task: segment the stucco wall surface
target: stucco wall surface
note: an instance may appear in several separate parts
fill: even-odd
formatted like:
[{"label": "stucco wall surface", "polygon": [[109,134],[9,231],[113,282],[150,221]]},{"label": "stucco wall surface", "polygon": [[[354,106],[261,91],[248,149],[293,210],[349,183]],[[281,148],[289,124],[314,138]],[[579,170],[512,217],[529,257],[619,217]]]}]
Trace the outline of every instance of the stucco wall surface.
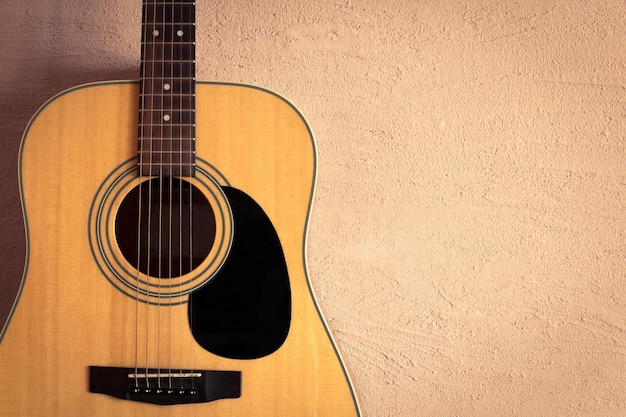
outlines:
[{"label": "stucco wall surface", "polygon": [[[225,1],[198,1],[198,79],[258,84],[290,99],[308,119],[317,139],[319,170],[307,251],[312,284],[354,382],[364,416],[626,416],[626,158],[626,3],[622,0],[515,1],[285,0]],[[140,7],[139,0],[24,0],[4,3],[0,21],[0,170],[1,174],[0,261],[1,312],[5,315],[23,270],[24,242],[17,186],[17,154],[22,130],[35,110],[48,98],[62,89],[84,82],[111,79],[138,78]]]}]

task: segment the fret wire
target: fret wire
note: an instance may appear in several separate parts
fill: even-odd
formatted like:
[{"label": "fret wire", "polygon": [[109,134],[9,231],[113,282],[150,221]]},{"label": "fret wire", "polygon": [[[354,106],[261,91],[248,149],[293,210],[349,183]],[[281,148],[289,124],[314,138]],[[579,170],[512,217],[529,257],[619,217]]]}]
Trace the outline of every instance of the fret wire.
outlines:
[{"label": "fret wire", "polygon": [[167,22],[157,21],[153,22],[149,21],[150,22],[143,23],[142,25],[144,29],[148,29],[147,33],[149,35],[152,33],[148,30],[155,27],[157,29],[162,28],[172,29],[174,27],[179,27],[182,29],[188,29],[190,33],[195,33],[196,24],[182,21],[176,22]]},{"label": "fret wire", "polygon": [[[153,80],[158,80],[165,81],[170,80],[175,81],[177,85],[194,86],[195,86],[195,80],[194,78],[182,77],[149,77]],[[176,91],[170,90],[165,90],[167,94],[172,95],[176,95],[177,93]],[[161,83],[158,87],[162,87]],[[146,86],[146,84],[143,85]],[[185,93],[188,94],[190,93]]]},{"label": "fret wire", "polygon": [[[192,161],[191,157],[195,154],[195,150],[193,148],[191,149],[169,150],[165,149],[151,149],[144,152],[139,152],[144,154],[144,160],[151,155],[153,156],[159,154],[160,159],[164,155],[175,155],[179,160],[181,156],[185,157],[189,157],[189,161]],[[182,161],[185,161],[184,157]]]},{"label": "fret wire", "polygon": [[[161,97],[177,99],[180,98],[190,98],[195,97],[195,91],[184,92],[178,93],[171,93],[171,90],[166,90],[163,92],[163,87],[161,82],[173,81],[177,86],[182,87],[190,87],[190,84],[185,85],[181,85],[176,82],[180,81],[178,79],[162,78],[160,79],[155,79],[160,81],[158,86],[144,88],[145,91],[140,91],[140,95],[155,97]],[[155,91],[150,91],[154,89]]]},{"label": "fret wire", "polygon": [[148,157],[149,153],[151,155],[161,154],[159,155],[175,155],[178,157],[183,156],[190,156],[195,153],[194,149],[182,149],[178,150],[158,149],[153,149],[148,151],[144,157]]},{"label": "fret wire", "polygon": [[[196,127],[195,124],[183,124],[185,123],[177,124],[170,124],[162,123],[164,124],[156,123],[145,123],[141,124],[141,122],[138,126],[143,127],[162,128],[171,127],[175,129],[182,128],[187,128],[192,129]],[[163,135],[164,137],[173,140],[179,139],[178,138],[165,135]]]},{"label": "fret wire", "polygon": [[140,164],[144,167],[149,167],[153,169],[157,169],[157,171],[159,167],[164,167],[169,169],[181,167],[190,167],[195,166],[195,162],[191,158],[187,160],[181,161],[183,162],[168,160],[160,161],[159,158],[155,158],[151,161],[144,161]]},{"label": "fret wire", "polygon": [[[195,86],[195,78],[191,77],[177,76],[166,76],[162,77],[148,77],[154,81],[164,81],[171,80],[177,83],[177,85],[190,85]],[[176,95],[176,90],[165,90],[168,94],[172,95]]]},{"label": "fret wire", "polygon": [[169,41],[163,41],[159,39],[155,40],[148,40],[150,39],[142,41],[141,42],[144,46],[149,45],[167,45],[165,46],[179,45],[192,46],[196,44],[196,41],[187,41],[183,39],[176,39]]},{"label": "fret wire", "polygon": [[146,93],[140,93],[140,96],[151,97],[177,97],[175,96],[184,97],[195,97],[195,93],[184,93],[173,95],[166,94]]},{"label": "fret wire", "polygon": [[159,60],[144,60],[144,62],[153,63],[194,63],[197,61],[193,60],[182,60],[163,59]]},{"label": "fret wire", "polygon": [[140,122],[139,126],[152,127],[166,127],[170,126],[175,127],[194,127],[197,125],[193,124],[180,124],[160,123],[149,123],[141,124]]},{"label": "fret wire", "polygon": [[[146,77],[152,81],[157,80],[170,80],[170,79],[176,82],[177,84],[181,85],[195,85],[195,78],[191,77],[179,76],[164,76],[160,77]],[[174,90],[165,90],[170,94],[174,94],[177,92]],[[143,85],[148,85],[144,83]]]},{"label": "fret wire", "polygon": [[193,162],[194,153],[193,149],[183,153],[167,152],[164,149],[163,152],[159,153],[156,151],[151,151],[145,155],[144,160],[147,158],[150,158],[154,161],[165,161],[169,162],[178,161],[184,163],[189,163]]},{"label": "fret wire", "polygon": [[[165,161],[142,161],[141,163],[144,167],[148,167],[158,170],[159,166],[163,166],[168,168],[175,167],[182,167],[189,166],[187,167],[195,166],[195,162],[191,159],[189,160],[185,160],[181,162]],[[151,164],[159,164],[157,165],[149,165]],[[153,159],[158,159],[157,157]]]},{"label": "fret wire", "polygon": [[151,151],[144,155],[144,160],[150,158],[154,161],[170,161],[168,162],[178,161],[184,163],[189,163],[193,162],[193,158],[195,153],[193,150],[170,152],[165,150],[161,150],[161,152],[155,150]]},{"label": "fret wire", "polygon": [[150,168],[153,170],[158,172],[160,168],[165,168],[169,170],[173,168],[178,168],[191,167],[195,166],[195,163],[190,161],[185,161],[181,163],[177,162],[165,161],[157,161],[151,163],[154,165],[150,165],[150,162],[144,162],[142,166]]},{"label": "fret wire", "polygon": [[191,27],[195,28],[195,23],[181,22],[147,22],[149,23],[144,23],[141,25],[146,26],[154,27],[159,26],[174,26]]},{"label": "fret wire", "polygon": [[188,1],[180,0],[176,2],[172,2],[172,1],[167,2],[163,1],[164,2],[146,0],[145,2],[144,0],[144,5],[173,5],[195,5],[195,1]]},{"label": "fret wire", "polygon": [[196,44],[196,42],[194,41],[175,40],[173,41],[153,41],[147,40],[149,41],[144,41],[141,43],[145,46],[146,45],[169,45],[167,46],[176,45],[174,46],[181,45],[186,45],[191,46]]},{"label": "fret wire", "polygon": [[147,77],[158,80],[168,80],[170,79],[178,81],[195,81],[195,77],[192,77],[183,75],[179,75],[159,76],[155,76],[149,77],[147,74],[146,77]]},{"label": "fret wire", "polygon": [[190,150],[186,150],[185,149],[181,150],[150,150],[150,154],[173,155],[179,155],[177,156],[183,155],[187,155],[191,152],[194,153]]},{"label": "fret wire", "polygon": [[[159,111],[155,112],[149,111],[143,111],[141,116],[144,120],[139,122],[139,126],[161,126],[184,127],[195,127],[195,121],[191,119],[194,113],[190,111],[186,112],[180,112],[178,115],[176,110],[172,111],[174,112],[164,111],[165,112]],[[171,119],[169,120],[164,120],[165,123],[161,122],[163,116],[169,116],[172,118],[187,117],[186,121],[180,120],[177,122]],[[155,122],[151,122],[146,119],[156,119]]]},{"label": "fret wire", "polygon": [[[177,163],[160,163],[151,165],[147,163],[141,164],[143,175],[158,175],[156,176],[162,175],[166,176],[173,175],[177,176],[182,174],[175,174],[178,172],[183,172],[185,176],[189,176],[194,169],[196,163],[175,164]],[[148,174],[146,172],[146,171],[150,173]]]},{"label": "fret wire", "polygon": [[187,8],[189,8],[193,10],[195,5],[195,2],[144,2],[142,7],[161,6],[178,6],[182,9]]}]

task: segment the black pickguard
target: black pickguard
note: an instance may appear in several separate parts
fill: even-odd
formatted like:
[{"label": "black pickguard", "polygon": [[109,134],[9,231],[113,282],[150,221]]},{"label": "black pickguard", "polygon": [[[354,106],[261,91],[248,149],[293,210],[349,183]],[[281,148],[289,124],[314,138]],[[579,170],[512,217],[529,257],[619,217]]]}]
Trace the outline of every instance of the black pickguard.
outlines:
[{"label": "black pickguard", "polygon": [[222,187],[231,206],[234,222],[234,236],[231,250],[225,265],[210,282],[190,295],[189,306],[189,316],[192,334],[203,348],[219,356],[236,359],[255,359],[271,354],[282,345],[288,334],[291,318],[291,296],[288,272],[281,244],[272,223],[263,210],[252,198],[240,190],[230,187]]}]

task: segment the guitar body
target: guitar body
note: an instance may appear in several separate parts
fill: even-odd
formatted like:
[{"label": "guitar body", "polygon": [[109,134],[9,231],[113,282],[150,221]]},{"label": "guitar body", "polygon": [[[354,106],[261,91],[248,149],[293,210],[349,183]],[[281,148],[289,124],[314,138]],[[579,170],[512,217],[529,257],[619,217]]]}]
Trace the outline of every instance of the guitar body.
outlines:
[{"label": "guitar body", "polygon": [[[203,174],[190,181],[210,184],[201,189],[211,204],[229,204],[230,192],[221,195],[218,190],[238,190],[262,209],[279,239],[289,279],[290,313],[285,337],[258,355],[209,349],[197,341],[203,338],[192,331],[192,324],[204,315],[228,322],[229,309],[201,305],[210,301],[211,280],[200,289],[208,294],[194,301],[192,319],[188,293],[173,302],[157,299],[139,301],[117,276],[130,269],[116,242],[115,214],[132,187],[132,166],[136,164],[138,84],[129,82],[88,84],[61,94],[46,104],[31,121],[23,139],[20,160],[20,182],[27,234],[27,262],[19,296],[0,340],[0,416],[74,416],[213,416],[220,417],[263,416],[359,416],[359,412],[346,372],[318,310],[308,282],[303,248],[315,177],[315,151],[309,129],[299,113],[284,100],[264,90],[240,85],[198,83],[196,87],[196,151]],[[191,404],[161,405],[128,400],[90,391],[90,366],[136,368],[138,364],[145,369],[198,369],[241,372],[241,396]],[[217,207],[217,234],[224,243],[213,256],[212,266],[203,269],[205,274],[218,275],[228,267],[239,228],[237,209],[222,213]],[[233,311],[239,310],[233,291],[222,294]],[[206,339],[219,338],[219,330],[212,327]]]}]

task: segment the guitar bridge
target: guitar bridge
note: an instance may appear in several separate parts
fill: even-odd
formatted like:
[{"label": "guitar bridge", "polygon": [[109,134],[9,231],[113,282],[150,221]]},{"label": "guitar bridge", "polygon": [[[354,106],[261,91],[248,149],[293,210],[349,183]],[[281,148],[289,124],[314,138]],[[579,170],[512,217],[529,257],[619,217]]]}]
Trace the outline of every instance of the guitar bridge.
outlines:
[{"label": "guitar bridge", "polygon": [[89,392],[109,395],[121,399],[163,405],[170,405],[208,402],[228,398],[239,398],[241,394],[241,371],[179,370],[172,372],[154,369],[146,369],[141,373],[134,368],[107,367],[91,366],[89,370]]}]

